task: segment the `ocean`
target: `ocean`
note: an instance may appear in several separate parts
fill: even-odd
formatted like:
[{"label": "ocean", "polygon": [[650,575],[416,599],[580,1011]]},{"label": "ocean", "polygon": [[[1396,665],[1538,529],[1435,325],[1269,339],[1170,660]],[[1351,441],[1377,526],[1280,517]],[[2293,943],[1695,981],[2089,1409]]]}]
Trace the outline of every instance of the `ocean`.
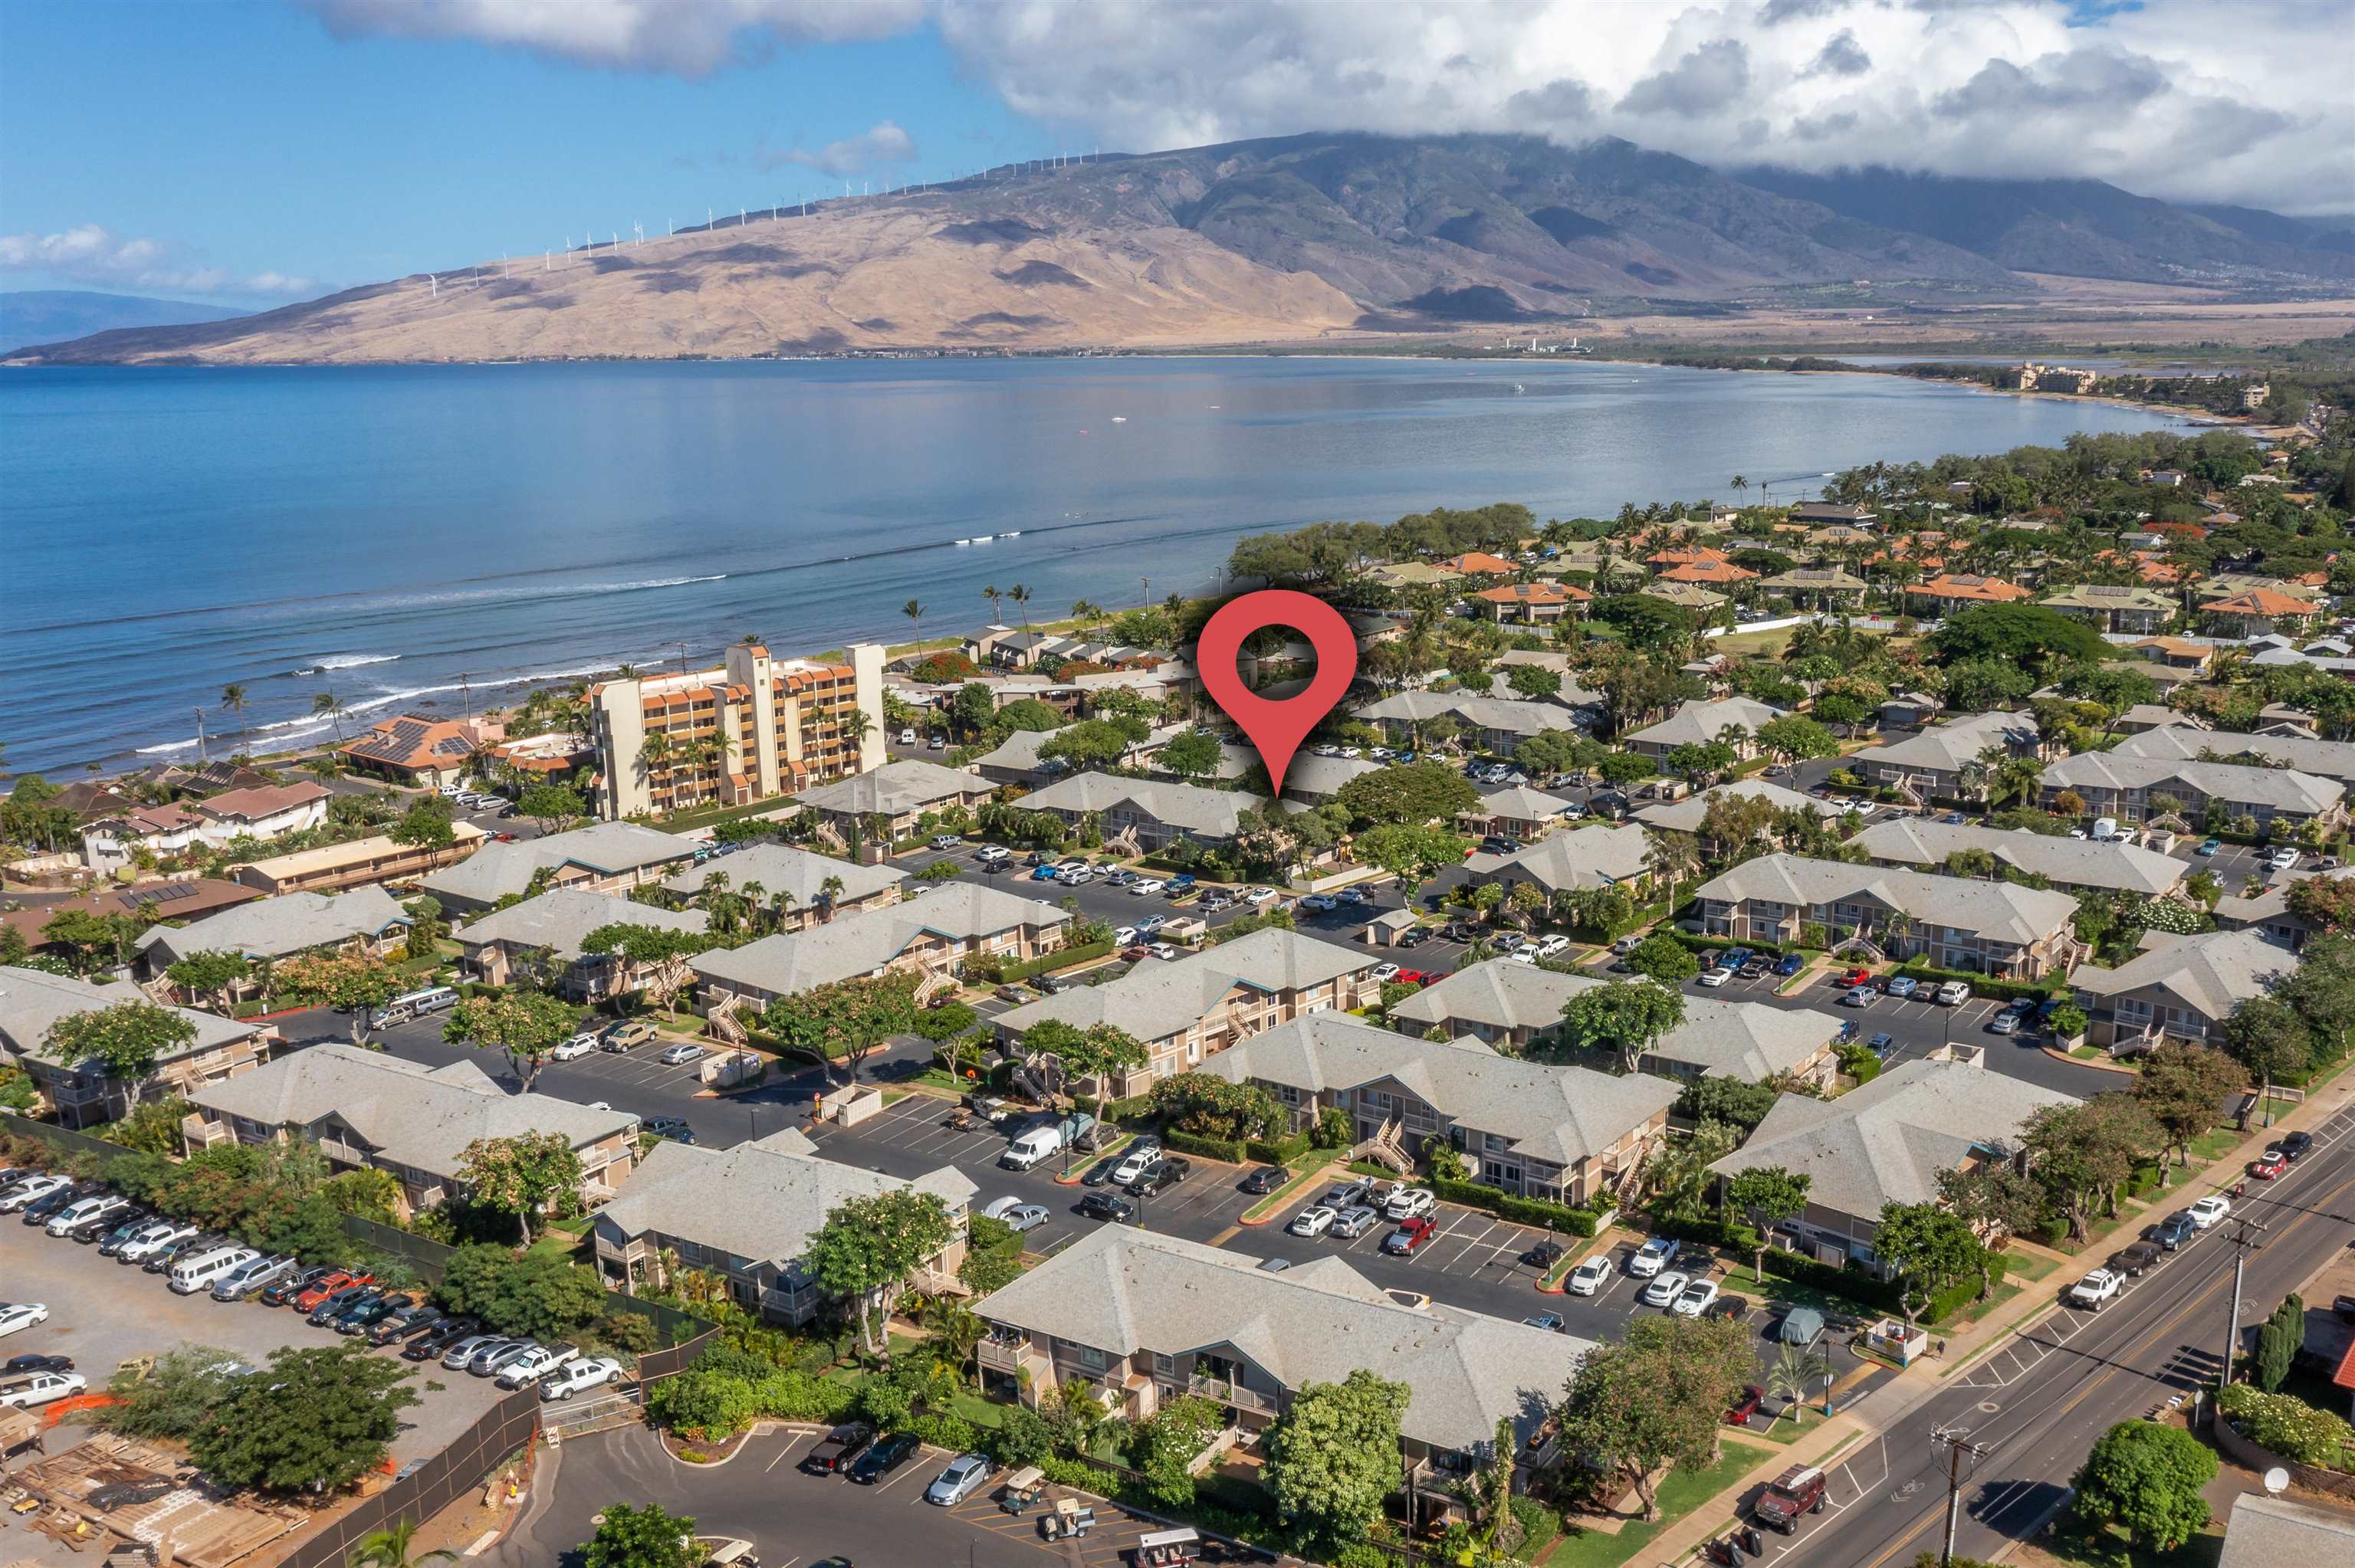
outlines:
[{"label": "ocean", "polygon": [[[1610,363],[1205,357],[543,365],[341,368],[17,370],[0,376],[0,732],[9,769],[53,776],[196,755],[200,723],[216,754],[314,740],[334,726],[309,715],[317,693],[342,699],[347,730],[405,709],[445,715],[615,666],[703,662],[749,632],[783,653],[913,636],[912,598],[932,637],[989,620],[983,587],[1028,587],[1032,618],[1060,618],[1081,598],[1114,609],[1209,587],[1237,537],[1330,517],[1388,521],[1412,510],[1518,500],[1544,516],[1614,515],[1623,502],[1730,499],[1735,472],[1790,501],[1843,466],[2057,442],[2073,431],[2187,428],[2161,414],[1879,376],[1732,373]],[[242,719],[219,705],[229,683],[249,694]]]}]

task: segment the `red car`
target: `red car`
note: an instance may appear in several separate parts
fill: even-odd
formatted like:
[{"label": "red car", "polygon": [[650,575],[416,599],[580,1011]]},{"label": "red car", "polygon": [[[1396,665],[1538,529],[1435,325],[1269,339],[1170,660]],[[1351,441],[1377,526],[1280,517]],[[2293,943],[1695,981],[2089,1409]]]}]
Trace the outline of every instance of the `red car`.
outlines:
[{"label": "red car", "polygon": [[2252,1162],[2249,1168],[2251,1175],[2262,1180],[2271,1181],[2282,1175],[2287,1168],[2287,1160],[2278,1152],[2269,1149],[2265,1153]]},{"label": "red car", "polygon": [[1415,969],[1401,969],[1393,978],[1394,982],[1409,984],[1430,984],[1435,977],[1426,972]]},{"label": "red car", "polygon": [[1430,1217],[1416,1217],[1402,1222],[1382,1243],[1384,1252],[1395,1255],[1409,1255],[1433,1238],[1436,1232],[1435,1223]]},{"label": "red car", "polygon": [[1755,1385],[1746,1386],[1738,1402],[1730,1407],[1725,1414],[1725,1420],[1728,1425],[1746,1425],[1751,1417],[1759,1411],[1764,1396],[1763,1389]]},{"label": "red car", "polygon": [[338,1270],[321,1278],[296,1297],[292,1304],[297,1313],[307,1313],[337,1291],[352,1287],[374,1283],[372,1275]]},{"label": "red car", "polygon": [[1858,967],[1841,976],[1835,983],[1841,989],[1854,989],[1869,985],[1872,978],[1869,970]]}]

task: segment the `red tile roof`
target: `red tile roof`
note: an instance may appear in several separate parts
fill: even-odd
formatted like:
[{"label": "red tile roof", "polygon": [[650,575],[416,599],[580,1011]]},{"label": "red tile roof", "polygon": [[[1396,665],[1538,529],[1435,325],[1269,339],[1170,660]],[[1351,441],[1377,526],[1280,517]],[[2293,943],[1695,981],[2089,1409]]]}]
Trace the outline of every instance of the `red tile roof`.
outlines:
[{"label": "red tile roof", "polygon": [[1969,576],[1943,576],[1915,586],[1908,592],[1935,598],[1974,602],[2008,602],[2027,599],[2033,597],[2030,590],[2000,579]]}]

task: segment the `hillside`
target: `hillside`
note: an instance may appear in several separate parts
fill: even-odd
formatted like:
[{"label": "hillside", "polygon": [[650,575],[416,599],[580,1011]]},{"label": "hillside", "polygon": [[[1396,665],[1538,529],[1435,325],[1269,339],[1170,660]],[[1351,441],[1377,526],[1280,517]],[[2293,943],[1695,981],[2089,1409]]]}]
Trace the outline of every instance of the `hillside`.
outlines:
[{"label": "hillside", "polygon": [[[479,265],[368,286],[227,323],[128,328],[11,354],[20,363],[335,362],[817,354],[897,349],[1134,347],[1310,340],[1344,331],[1428,331],[1470,323],[1566,323],[1645,301],[1671,311],[1765,291],[1874,282],[1879,299],[2032,299],[2036,287],[2013,270],[2072,272],[2071,261],[2137,279],[2167,267],[2331,278],[2355,272],[2355,257],[2260,237],[2267,214],[2247,213],[2238,227],[2097,185],[2137,217],[2105,217],[2105,228],[2046,207],[1994,239],[1981,230],[2011,197],[1991,185],[1961,217],[1946,209],[1971,193],[1920,193],[1868,174],[1805,185],[1786,176],[1734,177],[1612,139],[1570,149],[1525,136],[1393,138],[1352,133],[1293,137],[1138,155],[797,208],[539,264]],[[2080,190],[2076,213],[2100,206]]]},{"label": "hillside", "polygon": [[0,343],[10,344],[66,340],[112,329],[216,322],[247,315],[243,310],[177,301],[69,290],[0,291]]}]

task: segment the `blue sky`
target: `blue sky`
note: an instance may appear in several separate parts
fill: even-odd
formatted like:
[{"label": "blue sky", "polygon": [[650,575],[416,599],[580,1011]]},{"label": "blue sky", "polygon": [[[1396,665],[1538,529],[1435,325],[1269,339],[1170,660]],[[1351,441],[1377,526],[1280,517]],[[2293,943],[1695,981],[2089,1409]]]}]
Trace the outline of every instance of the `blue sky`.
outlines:
[{"label": "blue sky", "polygon": [[1980,0],[1967,5],[1868,0],[0,0],[0,288],[70,287],[260,304],[561,242],[821,190],[843,177],[911,180],[1094,146],[1134,152],[1310,131],[1518,132],[1573,143],[1610,134],[1710,163],[1827,169],[1877,161],[1938,174],[2102,178],[2142,194],[2328,216],[2355,212],[2355,99],[2345,93],[2346,0]]}]

